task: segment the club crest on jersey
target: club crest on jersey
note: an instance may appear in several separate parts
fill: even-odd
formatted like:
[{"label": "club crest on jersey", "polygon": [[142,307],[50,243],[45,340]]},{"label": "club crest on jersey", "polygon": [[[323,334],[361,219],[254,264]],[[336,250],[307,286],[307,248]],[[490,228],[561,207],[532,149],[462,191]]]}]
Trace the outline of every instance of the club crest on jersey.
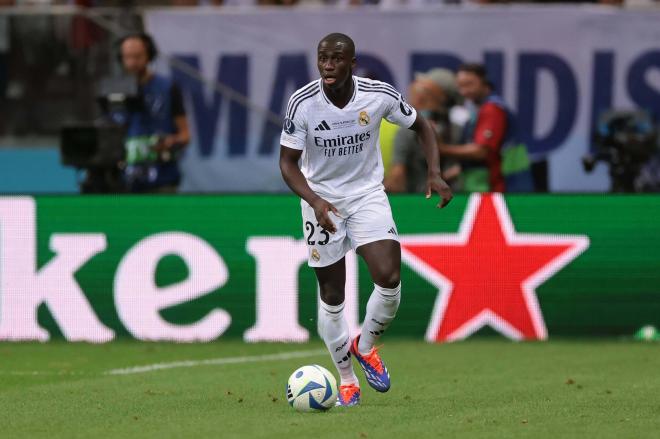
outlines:
[{"label": "club crest on jersey", "polygon": [[315,262],[319,262],[321,257],[320,254],[317,249],[313,248],[311,253],[311,257]]},{"label": "club crest on jersey", "polygon": [[295,125],[293,121],[289,118],[285,118],[283,126],[283,129],[286,134],[292,135],[295,131]]},{"label": "club crest on jersey", "polygon": [[370,122],[370,117],[366,111],[361,111],[359,114],[359,116],[358,121],[359,125],[364,126],[368,125]]}]

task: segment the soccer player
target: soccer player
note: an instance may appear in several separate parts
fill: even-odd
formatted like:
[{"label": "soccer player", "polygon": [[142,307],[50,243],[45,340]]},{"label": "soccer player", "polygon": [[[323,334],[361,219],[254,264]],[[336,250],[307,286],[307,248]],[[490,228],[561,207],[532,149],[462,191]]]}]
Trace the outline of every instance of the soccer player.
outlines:
[{"label": "soccer player", "polygon": [[[281,138],[280,167],[284,179],[293,192],[300,196],[305,237],[309,252],[308,265],[314,268],[320,288],[321,301],[318,312],[318,329],[341,376],[338,405],[353,406],[360,402],[360,386],[352,368],[351,353],[364,371],[368,383],[380,393],[390,389],[390,376],[374,345],[394,318],[399,305],[401,292],[400,275],[401,252],[396,229],[387,197],[383,188],[383,167],[378,138],[381,118],[415,131],[424,150],[428,166],[426,197],[430,198],[432,191],[439,193],[442,200],[438,206],[443,207],[453,198],[449,186],[441,179],[438,152],[434,132],[427,122],[387,83],[354,76],[352,72],[356,64],[354,41],[346,35],[332,32],[318,43],[317,64],[321,78],[310,83],[295,92],[289,100]],[[346,272],[344,256],[352,248],[365,260],[374,284],[374,290],[369,299],[361,334],[351,341],[347,324],[343,316]],[[298,164],[302,157],[302,169]]]}]

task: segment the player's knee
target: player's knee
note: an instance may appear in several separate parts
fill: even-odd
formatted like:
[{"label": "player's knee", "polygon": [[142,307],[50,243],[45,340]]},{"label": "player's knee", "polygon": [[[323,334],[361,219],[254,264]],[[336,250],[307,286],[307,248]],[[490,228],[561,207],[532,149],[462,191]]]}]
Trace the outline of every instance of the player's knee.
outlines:
[{"label": "player's knee", "polygon": [[400,270],[390,270],[384,273],[380,273],[374,281],[376,284],[383,288],[391,289],[395,288],[399,285],[400,281]]},{"label": "player's knee", "polygon": [[329,305],[334,306],[338,305],[344,302],[344,290],[335,286],[327,285],[320,285],[320,292],[321,300],[325,303]]}]

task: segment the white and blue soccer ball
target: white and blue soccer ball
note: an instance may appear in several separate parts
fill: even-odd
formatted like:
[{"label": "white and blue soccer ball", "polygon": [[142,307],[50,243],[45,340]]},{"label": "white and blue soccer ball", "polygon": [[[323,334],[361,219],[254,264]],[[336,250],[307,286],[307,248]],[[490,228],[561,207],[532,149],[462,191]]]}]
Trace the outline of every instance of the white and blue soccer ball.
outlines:
[{"label": "white and blue soccer ball", "polygon": [[304,412],[325,411],[335,406],[338,396],[336,379],[328,370],[318,365],[307,365],[299,368],[293,372],[288,381],[287,390],[287,399],[290,405],[299,411]]}]

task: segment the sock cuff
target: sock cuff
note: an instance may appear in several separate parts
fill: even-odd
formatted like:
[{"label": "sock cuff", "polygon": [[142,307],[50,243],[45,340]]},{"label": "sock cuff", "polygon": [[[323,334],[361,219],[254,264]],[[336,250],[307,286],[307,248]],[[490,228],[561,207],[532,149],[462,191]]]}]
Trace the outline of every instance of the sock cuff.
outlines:
[{"label": "sock cuff", "polygon": [[374,291],[381,295],[385,297],[392,298],[393,298],[399,295],[401,291],[401,282],[399,282],[399,284],[394,288],[385,288],[380,286],[376,284],[374,284]]},{"label": "sock cuff", "polygon": [[340,303],[342,304],[336,305],[331,305],[327,304],[321,300],[320,301],[320,308],[326,312],[333,315],[334,316],[341,314],[344,310],[345,302]]}]

